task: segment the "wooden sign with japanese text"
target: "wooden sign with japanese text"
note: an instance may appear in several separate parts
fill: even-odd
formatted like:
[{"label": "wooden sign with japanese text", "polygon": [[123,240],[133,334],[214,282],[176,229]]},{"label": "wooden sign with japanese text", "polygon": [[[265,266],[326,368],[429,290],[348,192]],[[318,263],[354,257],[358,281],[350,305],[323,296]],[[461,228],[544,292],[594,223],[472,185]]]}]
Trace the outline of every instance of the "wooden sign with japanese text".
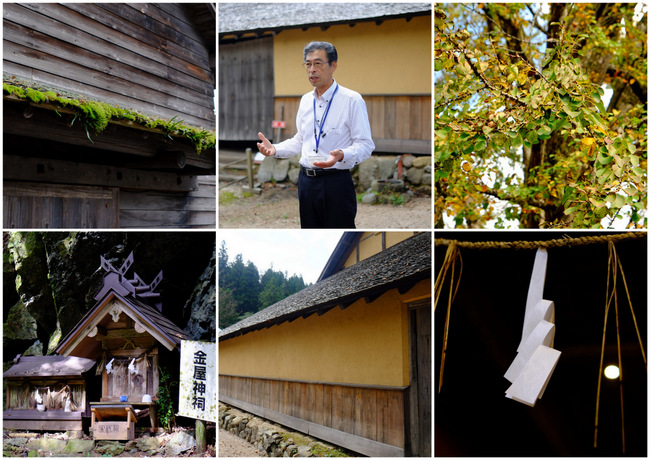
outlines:
[{"label": "wooden sign with japanese text", "polygon": [[216,422],[218,411],[217,395],[216,348],[216,343],[182,340],[181,345],[179,403],[179,415],[191,418]]}]

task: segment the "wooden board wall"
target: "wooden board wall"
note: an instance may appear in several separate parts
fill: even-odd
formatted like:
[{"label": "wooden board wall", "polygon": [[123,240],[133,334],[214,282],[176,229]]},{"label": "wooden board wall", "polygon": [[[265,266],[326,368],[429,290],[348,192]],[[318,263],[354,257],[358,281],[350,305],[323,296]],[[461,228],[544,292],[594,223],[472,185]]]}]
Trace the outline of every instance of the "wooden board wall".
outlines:
[{"label": "wooden board wall", "polygon": [[[352,435],[359,438],[357,446],[343,446],[359,452],[364,453],[364,439],[402,449],[405,443],[404,422],[404,389],[371,387],[306,382],[219,375],[219,397],[237,400],[313,424]],[[340,439],[324,439],[342,445]],[[286,421],[276,420],[286,425]]]},{"label": "wooden board wall", "polygon": [[63,4],[46,3],[28,4],[3,4],[3,69],[6,74],[19,76],[58,88],[80,93],[90,98],[140,111],[146,114],[169,119],[175,116],[186,123],[212,130],[216,127],[213,106],[214,74],[209,51],[182,4],[67,3]]},{"label": "wooden board wall", "polygon": [[219,48],[219,140],[258,140],[257,132],[271,133],[272,128],[274,83],[273,70],[273,42],[271,37],[218,46]]},{"label": "wooden board wall", "polygon": [[190,192],[170,192],[151,190],[120,189],[116,187],[96,187],[50,184],[42,184],[31,182],[3,181],[3,228],[216,228],[216,176],[197,176],[198,189]]},{"label": "wooden board wall", "polygon": [[[401,153],[431,154],[431,95],[421,96],[364,96],[368,112],[372,136],[378,151]],[[288,138],[296,134],[296,125],[295,120],[301,97],[276,97],[274,104],[274,119],[286,121],[287,127],[282,133],[282,139]]]},{"label": "wooden board wall", "polygon": [[118,198],[119,192],[118,188],[43,184],[25,182],[3,181],[3,228],[115,228],[118,224]]},{"label": "wooden board wall", "polygon": [[119,221],[122,228],[216,228],[216,176],[198,176],[198,189],[188,193],[179,193],[148,191],[124,190],[120,191]]}]

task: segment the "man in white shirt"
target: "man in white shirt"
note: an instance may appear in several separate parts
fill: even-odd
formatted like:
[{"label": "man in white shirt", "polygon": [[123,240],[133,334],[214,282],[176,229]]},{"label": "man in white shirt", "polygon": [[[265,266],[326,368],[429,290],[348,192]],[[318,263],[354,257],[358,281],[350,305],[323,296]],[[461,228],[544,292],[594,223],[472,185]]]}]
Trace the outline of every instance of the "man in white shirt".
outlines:
[{"label": "man in white shirt", "polygon": [[327,42],[311,42],[303,49],[304,66],[307,71],[310,84],[315,90],[302,96],[296,119],[297,133],[294,137],[273,145],[260,131],[258,149],[263,155],[284,158],[302,154],[300,162],[301,168],[298,185],[301,223],[301,228],[355,228],[354,221],[357,209],[356,194],[350,171],[356,165],[369,158],[375,147],[371,135],[366,106],[361,96],[356,92],[341,86],[335,81],[333,75],[337,68],[338,55],[334,46]]}]

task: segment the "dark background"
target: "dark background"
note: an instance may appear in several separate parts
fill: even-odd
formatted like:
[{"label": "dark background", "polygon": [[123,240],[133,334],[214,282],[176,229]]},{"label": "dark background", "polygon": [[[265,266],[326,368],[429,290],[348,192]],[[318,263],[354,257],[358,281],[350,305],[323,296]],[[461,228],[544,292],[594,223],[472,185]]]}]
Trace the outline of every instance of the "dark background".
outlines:
[{"label": "dark background", "polygon": [[[437,393],[448,290],[447,280],[435,312],[434,395],[435,456],[621,456],[621,423],[619,381],[602,378],[599,415],[598,448],[593,447],[597,387],[604,319],[607,278],[608,245],[604,243],[549,249],[544,298],[555,302],[555,348],[562,353],[542,398],[532,407],[507,399],[504,394],[510,383],[503,376],[514,358],[521,336],[526,300],[536,249],[461,249],[463,271],[458,293],[452,306],[442,392]],[[626,456],[647,456],[647,368],[643,361],[620,271],[617,278],[623,378]],[[644,346],[647,351],[647,238],[617,242],[616,248],[623,267]],[[499,241],[542,240],[562,238],[567,232],[457,232],[435,232],[435,237],[471,241]],[[615,310],[612,302],[608,321],[604,366],[617,363]],[[447,246],[436,246],[434,254],[436,277],[443,262]],[[572,238],[596,233],[567,233]]]}]

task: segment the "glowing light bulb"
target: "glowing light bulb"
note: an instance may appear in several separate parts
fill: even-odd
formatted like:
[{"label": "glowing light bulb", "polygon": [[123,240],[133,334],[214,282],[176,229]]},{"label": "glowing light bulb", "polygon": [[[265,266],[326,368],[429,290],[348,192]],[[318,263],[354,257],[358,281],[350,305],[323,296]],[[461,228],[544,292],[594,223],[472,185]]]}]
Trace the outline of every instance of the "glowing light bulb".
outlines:
[{"label": "glowing light bulb", "polygon": [[611,379],[615,379],[619,377],[620,373],[619,368],[614,365],[610,365],[605,368],[604,373],[606,378]]}]

